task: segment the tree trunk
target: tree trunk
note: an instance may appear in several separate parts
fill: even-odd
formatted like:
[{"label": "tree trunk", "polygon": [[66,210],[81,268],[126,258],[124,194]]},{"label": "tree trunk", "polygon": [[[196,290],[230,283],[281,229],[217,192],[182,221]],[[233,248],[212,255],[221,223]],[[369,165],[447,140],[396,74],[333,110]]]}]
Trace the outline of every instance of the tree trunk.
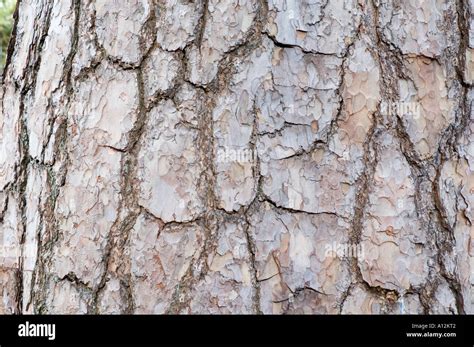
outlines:
[{"label": "tree trunk", "polygon": [[474,257],[474,90],[474,1],[330,0],[243,0],[127,0],[19,0],[0,96],[0,232],[2,251],[0,262],[0,313],[473,313]]}]

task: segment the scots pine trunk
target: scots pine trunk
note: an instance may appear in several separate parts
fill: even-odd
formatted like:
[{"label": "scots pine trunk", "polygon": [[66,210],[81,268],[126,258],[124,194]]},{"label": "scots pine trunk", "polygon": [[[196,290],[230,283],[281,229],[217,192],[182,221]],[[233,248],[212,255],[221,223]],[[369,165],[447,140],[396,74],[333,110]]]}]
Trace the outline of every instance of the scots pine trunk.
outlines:
[{"label": "scots pine trunk", "polygon": [[0,232],[2,251],[0,259],[0,313],[472,313],[474,274],[474,88],[474,0],[238,0],[19,0],[0,96]]}]

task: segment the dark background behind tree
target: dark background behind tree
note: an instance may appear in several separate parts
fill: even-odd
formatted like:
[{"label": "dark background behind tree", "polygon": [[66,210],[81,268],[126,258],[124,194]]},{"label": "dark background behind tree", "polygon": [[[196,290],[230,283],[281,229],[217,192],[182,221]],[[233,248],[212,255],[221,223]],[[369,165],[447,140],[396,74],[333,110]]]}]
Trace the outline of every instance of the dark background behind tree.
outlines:
[{"label": "dark background behind tree", "polygon": [[15,6],[15,0],[0,0],[0,69],[2,68],[5,62],[7,48],[12,28],[13,17],[13,13]]}]

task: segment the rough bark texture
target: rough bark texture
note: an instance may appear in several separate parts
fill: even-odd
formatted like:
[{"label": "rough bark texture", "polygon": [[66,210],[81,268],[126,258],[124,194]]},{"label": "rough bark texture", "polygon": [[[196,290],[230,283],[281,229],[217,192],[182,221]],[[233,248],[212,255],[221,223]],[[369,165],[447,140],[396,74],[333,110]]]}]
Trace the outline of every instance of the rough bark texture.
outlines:
[{"label": "rough bark texture", "polygon": [[0,267],[0,313],[473,313],[474,259],[474,89],[474,0],[94,0],[20,0],[0,96],[0,234],[3,246]]}]

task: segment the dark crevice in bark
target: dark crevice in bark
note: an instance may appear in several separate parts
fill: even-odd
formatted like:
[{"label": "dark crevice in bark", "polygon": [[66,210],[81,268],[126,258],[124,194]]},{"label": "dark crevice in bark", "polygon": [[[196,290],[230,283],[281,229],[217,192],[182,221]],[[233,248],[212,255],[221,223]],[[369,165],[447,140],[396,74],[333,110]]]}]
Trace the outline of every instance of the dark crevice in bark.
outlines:
[{"label": "dark crevice in bark", "polygon": [[207,20],[209,13],[209,0],[202,0],[201,3],[202,9],[202,13],[199,19],[198,25],[197,26],[197,30],[195,39],[195,43],[199,50],[201,50],[204,34],[206,28]]},{"label": "dark crevice in bark", "polygon": [[[110,230],[103,258],[104,269],[98,285],[94,292],[92,304],[95,313],[100,313],[99,300],[107,283],[109,274],[117,277],[120,281],[121,292],[125,293],[122,304],[123,314],[133,314],[135,306],[131,290],[132,286],[130,279],[130,267],[129,263],[130,259],[122,257],[130,233],[141,211],[138,201],[138,189],[136,183],[136,173],[138,162],[138,154],[141,147],[140,141],[145,131],[148,118],[148,113],[146,106],[144,84],[141,66],[136,72],[136,77],[138,92],[138,117],[132,129],[128,134],[128,142],[125,149],[121,154],[121,188],[119,205],[116,219]],[[112,265],[116,270],[112,271]]]},{"label": "dark crevice in bark", "polygon": [[[363,171],[357,179],[355,183],[356,189],[354,209],[349,231],[348,238],[349,242],[354,245],[361,243],[367,204],[369,200],[369,195],[371,191],[371,185],[377,164],[379,160],[377,150],[378,145],[377,140],[381,133],[380,106],[378,104],[378,110],[372,116],[372,124],[369,129],[363,145]],[[353,288],[357,283],[363,286],[367,292],[385,297],[389,290],[378,287],[373,287],[365,281],[359,265],[358,253],[356,256],[343,260],[349,267],[352,278],[349,285],[343,293],[338,304],[339,308],[339,313],[342,313],[345,302],[349,296]],[[365,23],[362,21],[358,28],[356,37],[347,50],[344,57],[342,79],[340,88],[343,87],[345,79],[345,71],[347,64],[351,52],[350,48],[354,45],[356,41],[361,39],[361,34],[371,31],[370,23]],[[344,101],[341,94],[341,104],[338,113],[338,119],[343,111],[344,105]],[[334,134],[337,129],[337,122],[331,125]],[[373,59],[377,59],[376,55]]]},{"label": "dark crevice in bark", "polygon": [[28,66],[25,70],[26,74],[22,88],[20,92],[19,119],[19,155],[20,159],[19,164],[16,168],[16,181],[15,183],[19,201],[18,208],[20,212],[21,224],[20,251],[18,276],[17,299],[17,313],[23,312],[23,301],[24,295],[23,291],[24,285],[23,271],[24,257],[24,246],[26,234],[27,220],[27,203],[26,190],[27,188],[30,162],[29,149],[29,131],[26,116],[26,98],[32,93],[34,93],[35,89],[38,71],[42,62],[42,53],[45,42],[48,35],[51,21],[52,6],[48,6],[45,10],[43,20],[35,23],[39,29],[38,31],[39,35],[29,48],[28,61]]},{"label": "dark crevice in bark", "polygon": [[[212,116],[217,100],[222,91],[227,89],[230,84],[235,67],[235,62],[240,61],[249,56],[254,48],[258,47],[262,41],[262,31],[267,12],[265,1],[261,1],[260,6],[252,27],[242,41],[227,52],[225,56],[219,63],[218,71],[213,81],[206,85],[198,85],[191,82],[188,78],[183,79],[205,94],[203,103],[205,111],[201,113],[199,124],[200,134],[197,146],[200,150],[203,166],[208,169],[203,171],[200,185],[203,190],[202,195],[204,199],[205,212],[200,222],[205,231],[204,246],[201,250],[198,258],[192,261],[186,273],[177,286],[171,303],[167,309],[167,313],[176,313],[183,312],[190,305],[192,287],[196,282],[202,279],[208,272],[207,256],[215,251],[216,245],[219,235],[219,226],[228,213],[218,208],[218,200],[215,194],[216,178],[214,133]],[[255,260],[253,252],[252,237],[248,232],[248,224],[246,230],[246,236],[250,258],[255,296],[254,297],[254,309],[260,313],[260,291],[256,276]],[[205,21],[202,16],[200,23],[200,33],[197,38],[197,44],[201,47],[202,39],[205,28]],[[204,17],[208,6],[204,6]],[[246,211],[242,216],[246,219]],[[197,273],[192,269],[200,269]],[[184,71],[188,71],[187,66]]]},{"label": "dark crevice in bark", "polygon": [[[446,153],[452,152],[445,146],[447,138],[453,145],[457,142],[458,134],[454,134],[453,130],[458,127],[452,124],[448,126],[439,142],[438,151],[432,160],[421,160],[408,134],[402,119],[398,114],[390,120],[389,126],[394,128],[400,143],[400,148],[411,169],[413,179],[415,183],[415,204],[418,217],[428,236],[428,247],[434,250],[440,273],[436,268],[431,265],[427,280],[423,286],[418,289],[422,305],[427,314],[435,303],[434,295],[440,283],[436,278],[440,276],[446,280],[455,298],[458,313],[465,313],[459,280],[455,274],[449,274],[444,263],[443,255],[446,251],[453,257],[452,251],[455,245],[455,239],[452,230],[445,220],[445,215],[439,194],[439,181],[441,169],[445,160]],[[381,64],[386,85],[384,89],[390,91],[389,100],[396,101],[398,97],[398,88],[397,83],[399,79],[410,79],[405,72],[404,62],[402,60],[404,56],[398,48],[388,43],[377,24],[377,34],[379,50],[383,56],[380,62],[388,62],[385,64]],[[436,172],[435,176],[432,175],[431,165],[435,166]],[[436,60],[439,65],[439,58],[428,58],[432,60]],[[378,8],[374,3],[374,9],[378,14]],[[464,90],[464,101],[466,95]]]},{"label": "dark crevice in bark", "polygon": [[[37,255],[35,267],[32,275],[31,294],[31,301],[34,313],[46,313],[48,310],[46,302],[47,290],[46,288],[48,280],[52,277],[47,273],[47,265],[50,261],[49,254],[58,238],[58,223],[55,216],[56,203],[62,186],[64,185],[67,174],[67,167],[69,160],[69,154],[67,146],[68,136],[67,124],[69,108],[73,93],[72,66],[77,50],[79,39],[81,4],[81,0],[73,0],[72,5],[74,17],[74,25],[72,29],[71,46],[70,51],[64,63],[63,74],[61,80],[63,89],[60,100],[64,100],[64,107],[59,106],[59,115],[51,118],[48,125],[49,131],[47,141],[42,150],[42,161],[45,162],[45,152],[47,144],[54,138],[54,150],[53,163],[60,162],[59,170],[56,171],[53,165],[47,168],[46,174],[47,180],[46,190],[49,194],[45,203],[44,209],[41,209],[39,226],[36,237],[37,241]],[[54,125],[60,118],[60,123],[54,133]],[[51,97],[48,107],[54,107],[51,103]],[[44,228],[46,234],[41,234]]]}]

